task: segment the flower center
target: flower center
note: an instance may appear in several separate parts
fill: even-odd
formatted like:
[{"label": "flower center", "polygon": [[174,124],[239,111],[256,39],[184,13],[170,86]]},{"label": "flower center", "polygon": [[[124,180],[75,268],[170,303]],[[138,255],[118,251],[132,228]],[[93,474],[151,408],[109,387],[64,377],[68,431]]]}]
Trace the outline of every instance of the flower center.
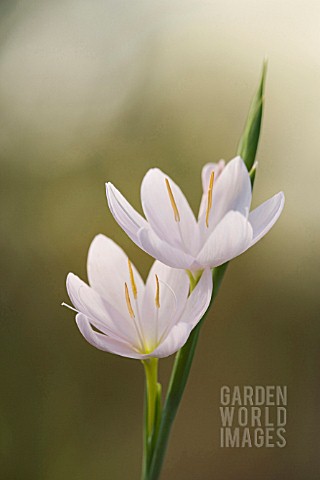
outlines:
[{"label": "flower center", "polygon": [[[133,295],[135,303],[136,311],[136,316],[135,314],[132,305],[129,291],[127,283],[125,281],[125,297],[128,311],[131,318],[133,319],[135,328],[138,336],[139,344],[138,350],[143,350],[145,341],[140,322],[139,314],[139,310],[137,298],[138,293],[133,271],[132,265],[128,257],[128,265],[129,273],[131,288]],[[137,314],[137,319],[136,317]]]},{"label": "flower center", "polygon": [[140,320],[139,307],[138,303],[137,298],[138,293],[133,271],[132,264],[128,258],[128,266],[130,279],[131,289],[134,298],[135,312],[132,305],[129,290],[128,285],[125,281],[125,296],[128,312],[131,318],[133,319],[139,342],[137,349],[140,353],[147,354],[151,353],[159,344],[158,339],[158,318],[160,306],[160,284],[159,279],[157,274],[155,274],[156,286],[155,296],[154,299],[156,308],[155,317],[155,326],[154,339],[149,342],[144,333]]},{"label": "flower center", "polygon": [[214,179],[214,171],[212,171],[210,177],[209,185],[208,190],[207,206],[206,213],[206,226],[208,229],[209,225],[209,217],[212,206],[212,194]]}]

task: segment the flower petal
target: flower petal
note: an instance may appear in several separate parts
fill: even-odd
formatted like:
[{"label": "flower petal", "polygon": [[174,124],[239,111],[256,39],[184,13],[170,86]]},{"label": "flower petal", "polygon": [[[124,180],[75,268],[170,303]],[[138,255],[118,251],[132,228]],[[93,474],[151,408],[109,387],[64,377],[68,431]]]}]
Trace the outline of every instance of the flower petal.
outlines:
[{"label": "flower petal", "polygon": [[239,211],[242,215],[247,216],[250,208],[252,194],[249,174],[243,161],[240,157],[236,157],[227,164],[219,177],[219,181],[213,185],[212,196],[212,207],[209,216],[209,227],[205,227],[205,213],[201,216],[200,223],[204,237],[207,238],[222,219],[230,210]]},{"label": "flower petal", "polygon": [[125,357],[137,359],[141,359],[145,357],[134,350],[130,345],[95,331],[91,327],[89,319],[84,315],[80,313],[76,317],[76,322],[81,333],[88,342],[96,348],[98,349]]},{"label": "flower petal", "polygon": [[204,266],[208,266],[212,268],[220,265],[243,253],[251,244],[253,232],[251,225],[247,219],[240,212],[231,211],[224,217],[209,237],[197,258],[198,263]]},{"label": "flower petal", "polygon": [[138,235],[140,247],[150,255],[154,258],[174,268],[181,268],[186,269],[191,268],[194,262],[194,258],[190,254],[186,253],[181,249],[173,247],[163,240],[162,240],[149,228],[143,228],[139,231]]},{"label": "flower petal", "polygon": [[[151,227],[160,239],[165,241],[172,246],[182,249],[187,253],[191,253],[198,250],[198,232],[196,220],[192,211],[184,195],[178,186],[165,174],[157,168],[152,168],[146,174],[141,185],[141,200],[143,209],[146,217]],[[168,182],[178,211],[180,220],[176,222],[174,209],[171,202],[166,181]]]},{"label": "flower petal", "polygon": [[[159,281],[160,287],[160,307],[155,304],[155,291],[153,300],[149,298],[152,301],[144,303],[144,307],[141,320],[144,343],[144,347],[146,351],[152,352],[162,339],[166,337],[170,330],[177,321],[178,318],[177,313],[178,309],[176,296],[172,289],[166,284]],[[184,304],[185,306],[186,299],[185,298]]]},{"label": "flower petal", "polygon": [[[90,246],[88,255],[87,268],[89,282],[92,288],[124,315],[127,315],[127,309],[124,292],[124,286],[126,282],[130,289],[130,277],[128,263],[128,258],[124,251],[113,241],[109,238],[100,234],[95,237]],[[134,265],[132,263],[132,268],[135,282],[137,287],[138,297],[142,301],[144,293],[144,283]]]},{"label": "flower petal", "polygon": [[[180,317],[182,312],[185,307],[189,291],[189,280],[185,271],[180,269],[175,269],[167,266],[158,261],[155,261],[149,273],[146,285],[142,308],[143,313],[143,317],[141,321],[143,325],[143,331],[146,338],[151,339],[151,343],[156,344],[163,335]],[[158,308],[155,302],[157,286],[156,274],[159,282],[159,299],[160,307]]]},{"label": "flower petal", "polygon": [[272,227],[278,219],[282,211],[284,206],[285,198],[283,192],[280,192],[262,204],[251,212],[248,219],[253,229],[253,238],[251,244],[252,246],[261,239]]},{"label": "flower petal", "polygon": [[136,211],[116,188],[109,181],[106,185],[107,200],[110,210],[115,219],[120,226],[134,242],[139,246],[137,234],[140,228],[147,226],[146,220]]},{"label": "flower petal", "polygon": [[195,288],[192,292],[187,301],[186,307],[179,322],[188,323],[192,330],[201,319],[207,310],[209,306],[211,299],[213,288],[212,273],[209,267],[204,270],[198,283]]},{"label": "flower petal", "polygon": [[69,273],[67,279],[67,290],[72,303],[79,312],[90,318],[90,322],[97,328],[104,333],[110,335],[119,340],[125,341],[135,346],[139,347],[139,338],[134,323],[128,313],[125,317],[105,299],[74,274]]},{"label": "flower petal", "polygon": [[190,334],[192,329],[188,323],[179,323],[174,325],[169,334],[164,341],[164,342],[159,345],[150,355],[150,357],[159,358],[167,357],[178,351],[186,342]]},{"label": "flower petal", "polygon": [[178,351],[186,342],[192,330],[198,323],[201,319],[209,306],[212,294],[212,274],[210,269],[206,269],[203,273],[201,278],[198,284],[193,291],[187,301],[185,309],[180,319],[170,330],[162,342],[151,354],[151,356],[158,358],[166,357]]},{"label": "flower petal", "polygon": [[[189,279],[187,274],[184,269],[180,269],[172,268],[158,261],[155,261],[150,269],[146,283],[145,297],[150,296],[154,299],[154,290],[155,275],[157,275],[159,279],[160,283],[160,294],[161,292],[161,283],[168,285],[175,295],[178,306],[180,306],[180,304],[184,305],[189,293]],[[163,298],[161,304],[161,308],[163,307],[165,310],[165,303],[167,299]]]}]

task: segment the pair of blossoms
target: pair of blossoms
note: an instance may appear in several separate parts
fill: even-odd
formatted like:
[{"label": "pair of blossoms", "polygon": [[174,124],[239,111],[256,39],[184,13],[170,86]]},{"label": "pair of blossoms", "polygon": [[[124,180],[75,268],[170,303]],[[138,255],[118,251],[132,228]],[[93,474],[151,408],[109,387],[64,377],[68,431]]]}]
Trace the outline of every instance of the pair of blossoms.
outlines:
[{"label": "pair of blossoms", "polygon": [[[77,312],[76,321],[80,331],[87,341],[98,349],[131,358],[141,359],[166,357],[178,351],[186,342],[192,330],[200,320],[209,306],[213,289],[211,269],[224,263],[241,254],[262,238],[270,229],[279,217],[284,206],[284,194],[280,192],[249,213],[252,195],[250,177],[242,158],[236,157],[227,164],[222,161],[205,165],[202,171],[203,192],[197,221],[182,191],[168,176],[158,169],[149,170],[142,181],[141,190],[141,201],[146,220],[137,212],[110,182],[106,185],[109,208],[115,219],[131,239],[142,249],[156,259],[149,273],[146,284],[121,248],[110,239],[102,235],[96,236],[90,247],[87,263],[89,286],[72,273],[67,276],[67,288],[69,296]],[[187,272],[200,280],[190,294],[190,284]]]}]

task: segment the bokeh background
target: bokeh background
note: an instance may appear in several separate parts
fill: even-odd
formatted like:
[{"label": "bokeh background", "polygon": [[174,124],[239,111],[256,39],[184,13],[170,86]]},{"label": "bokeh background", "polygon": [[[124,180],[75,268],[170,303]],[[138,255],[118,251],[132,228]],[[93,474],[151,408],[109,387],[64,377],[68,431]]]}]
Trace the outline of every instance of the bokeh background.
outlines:
[{"label": "bokeh background", "polygon": [[[319,478],[319,383],[319,227],[320,5],[318,1],[280,0],[155,1],[151,0],[80,0],[32,1],[0,0],[1,315],[1,367],[0,426],[1,480],[139,479],[144,371],[140,363],[103,353],[86,344],[74,325],[73,314],[59,305],[67,299],[64,279],[70,270],[86,278],[86,254],[92,238],[100,231],[118,242],[146,276],[152,260],[131,243],[107,211],[104,183],[110,179],[140,211],[139,185],[147,169],[157,165],[179,182],[196,210],[201,195],[200,170],[204,163],[234,156],[251,98],[257,85],[264,56],[269,58],[265,111],[254,197],[255,205],[282,189],[286,195],[286,207],[280,220],[269,236],[230,265],[217,301],[204,326],[187,389],[174,428],[162,478],[192,480],[279,480],[314,480]],[[289,385],[287,443],[285,449],[223,449],[219,447],[219,389],[223,385]],[[161,378],[165,384],[173,359],[161,360]]]}]

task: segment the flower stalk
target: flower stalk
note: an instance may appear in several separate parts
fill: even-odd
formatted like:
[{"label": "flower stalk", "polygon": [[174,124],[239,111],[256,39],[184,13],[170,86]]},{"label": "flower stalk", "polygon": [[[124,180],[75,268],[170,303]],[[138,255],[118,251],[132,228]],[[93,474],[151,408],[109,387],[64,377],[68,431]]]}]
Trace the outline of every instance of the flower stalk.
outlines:
[{"label": "flower stalk", "polygon": [[141,479],[143,480],[147,479],[148,470],[150,463],[152,450],[156,442],[157,432],[161,414],[161,386],[158,382],[158,358],[151,358],[142,361],[144,367],[146,383],[145,400],[144,433],[143,431],[143,470]]}]

